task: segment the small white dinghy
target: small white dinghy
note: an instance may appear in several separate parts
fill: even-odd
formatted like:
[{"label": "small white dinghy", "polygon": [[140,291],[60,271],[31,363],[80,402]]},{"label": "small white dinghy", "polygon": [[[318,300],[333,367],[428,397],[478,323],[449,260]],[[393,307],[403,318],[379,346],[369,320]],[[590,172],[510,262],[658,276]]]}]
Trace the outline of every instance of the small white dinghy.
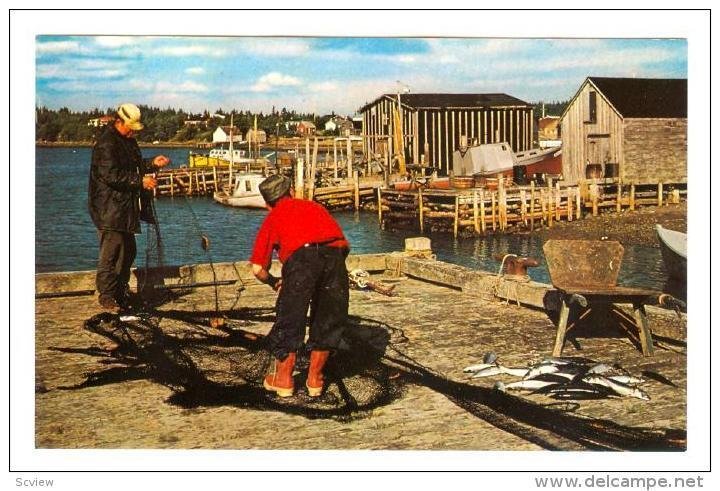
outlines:
[{"label": "small white dinghy", "polygon": [[662,256],[666,271],[669,277],[675,280],[685,282],[687,275],[687,234],[682,232],[667,229],[656,223],[656,232],[658,236]]},{"label": "small white dinghy", "polygon": [[259,184],[264,181],[266,177],[262,174],[248,173],[238,173],[233,176],[234,183],[232,192],[226,189],[215,192],[213,197],[215,201],[224,205],[249,208],[265,208],[265,202],[259,190]]}]

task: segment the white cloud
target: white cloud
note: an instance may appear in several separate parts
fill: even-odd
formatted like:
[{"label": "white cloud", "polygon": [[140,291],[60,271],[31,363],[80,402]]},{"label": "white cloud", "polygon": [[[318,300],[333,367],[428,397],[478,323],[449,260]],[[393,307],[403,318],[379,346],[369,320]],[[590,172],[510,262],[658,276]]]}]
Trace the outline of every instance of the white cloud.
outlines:
[{"label": "white cloud", "polygon": [[49,41],[49,42],[36,43],[36,49],[38,54],[50,54],[63,53],[80,52],[80,46],[77,41]]},{"label": "white cloud", "polygon": [[98,36],[94,38],[96,44],[103,47],[114,48],[123,47],[136,44],[138,38],[134,36]]},{"label": "white cloud", "polygon": [[185,73],[193,75],[198,75],[203,74],[205,73],[205,69],[201,67],[190,67],[185,70]]},{"label": "white cloud", "polygon": [[271,72],[257,79],[259,80],[249,89],[254,92],[266,92],[278,87],[296,86],[301,85],[301,80],[295,77],[277,72]]},{"label": "white cloud", "polygon": [[307,40],[299,39],[284,39],[263,38],[259,39],[253,39],[245,40],[241,46],[249,53],[260,56],[275,57],[292,57],[305,55],[311,53],[311,45]]},{"label": "white cloud", "polygon": [[178,93],[193,92],[208,92],[208,88],[206,85],[191,81],[186,81],[182,83],[158,82],[156,86],[155,85],[155,90],[159,92],[174,92]]}]

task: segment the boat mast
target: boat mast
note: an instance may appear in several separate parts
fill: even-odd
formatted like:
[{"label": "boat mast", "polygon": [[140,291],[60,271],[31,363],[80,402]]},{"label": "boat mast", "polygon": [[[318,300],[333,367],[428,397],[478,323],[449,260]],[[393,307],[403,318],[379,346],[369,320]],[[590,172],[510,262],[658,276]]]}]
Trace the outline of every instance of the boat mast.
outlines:
[{"label": "boat mast", "polygon": [[235,113],[231,112],[230,133],[229,132],[230,142],[229,147],[230,153],[229,176],[229,185],[232,193],[233,188],[232,183],[233,185],[233,166],[234,162],[233,147],[233,131],[234,121],[233,117]]}]

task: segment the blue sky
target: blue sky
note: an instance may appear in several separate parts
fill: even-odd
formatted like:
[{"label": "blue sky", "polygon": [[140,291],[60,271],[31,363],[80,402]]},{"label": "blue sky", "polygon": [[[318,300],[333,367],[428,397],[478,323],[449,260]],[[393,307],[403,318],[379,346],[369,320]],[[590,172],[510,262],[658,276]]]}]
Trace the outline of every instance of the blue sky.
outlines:
[{"label": "blue sky", "polygon": [[274,107],[323,114],[333,111],[340,114],[352,114],[362,105],[383,93],[395,92],[404,84],[414,93],[433,92],[470,93],[503,92],[530,102],[569,99],[587,76],[687,78],[687,41],[680,39],[561,39],[403,38],[267,37],[57,36],[37,36],[36,41],[36,104],[55,109],[65,107],[75,110],[113,107],[123,101],[195,111],[237,108],[268,112]]}]

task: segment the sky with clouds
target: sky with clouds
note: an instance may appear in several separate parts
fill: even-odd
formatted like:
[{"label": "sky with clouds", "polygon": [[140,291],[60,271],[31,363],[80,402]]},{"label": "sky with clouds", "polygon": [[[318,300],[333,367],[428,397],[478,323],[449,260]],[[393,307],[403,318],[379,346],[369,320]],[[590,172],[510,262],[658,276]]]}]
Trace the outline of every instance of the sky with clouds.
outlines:
[{"label": "sky with clouds", "polygon": [[687,41],[680,39],[584,39],[388,38],[278,37],[171,37],[149,36],[37,36],[36,41],[36,105],[55,109],[67,107],[73,110],[106,109],[124,101],[196,112],[234,109],[269,112],[273,108],[318,113],[353,114],[359,107],[384,93],[393,93],[405,87],[412,92],[485,93],[502,92],[530,102],[570,99],[586,76],[687,78]]}]

